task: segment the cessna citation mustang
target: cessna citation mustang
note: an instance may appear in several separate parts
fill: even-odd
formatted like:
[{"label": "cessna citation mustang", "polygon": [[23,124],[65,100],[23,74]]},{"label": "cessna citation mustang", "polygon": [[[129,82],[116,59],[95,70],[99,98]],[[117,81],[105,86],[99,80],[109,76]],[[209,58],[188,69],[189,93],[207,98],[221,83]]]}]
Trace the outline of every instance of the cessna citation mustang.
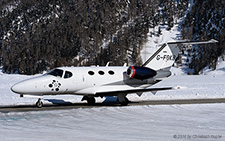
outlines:
[{"label": "cessna citation mustang", "polygon": [[95,97],[113,96],[117,96],[118,101],[122,105],[127,105],[129,101],[126,97],[127,94],[134,93],[138,94],[140,97],[143,92],[151,91],[154,95],[158,91],[176,89],[172,87],[154,88],[150,87],[171,75],[170,69],[178,55],[182,44],[199,44],[216,43],[217,41],[212,39],[212,40],[200,42],[184,41],[174,42],[170,42],[162,44],[156,52],[141,66],[108,66],[108,65],[100,67],[101,66],[91,67],[62,67],[56,68],[49,72],[41,76],[19,82],[11,87],[12,91],[21,95],[21,97],[28,95],[33,96],[37,96],[38,100],[36,106],[40,108],[43,105],[42,100],[42,96],[47,95],[64,95],[62,94],[83,95],[82,101],[85,100],[90,104],[95,104]]}]

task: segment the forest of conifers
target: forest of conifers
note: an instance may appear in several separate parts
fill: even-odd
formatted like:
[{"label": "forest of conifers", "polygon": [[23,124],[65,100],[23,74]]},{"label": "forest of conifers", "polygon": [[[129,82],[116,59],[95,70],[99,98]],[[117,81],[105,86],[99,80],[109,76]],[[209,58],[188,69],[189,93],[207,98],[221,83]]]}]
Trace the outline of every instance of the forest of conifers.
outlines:
[{"label": "forest of conifers", "polygon": [[[122,65],[125,63],[137,65],[141,63],[140,54],[143,45],[146,41],[149,28],[153,28],[159,25],[167,25],[167,30],[171,29],[178,19],[186,15],[186,17],[180,26],[183,39],[198,40],[205,40],[213,38],[219,40],[219,43],[213,47],[204,47],[204,49],[193,48],[191,62],[189,62],[189,67],[195,70],[196,75],[203,67],[209,65],[214,67],[218,56],[224,53],[225,31],[225,2],[222,0],[195,0],[191,10],[188,14],[187,9],[190,5],[191,1],[181,0],[70,0],[66,1],[60,0],[0,0],[0,65],[5,73],[34,74],[42,72],[60,66],[103,65],[110,61],[112,65]],[[161,29],[157,29],[159,34]]]}]

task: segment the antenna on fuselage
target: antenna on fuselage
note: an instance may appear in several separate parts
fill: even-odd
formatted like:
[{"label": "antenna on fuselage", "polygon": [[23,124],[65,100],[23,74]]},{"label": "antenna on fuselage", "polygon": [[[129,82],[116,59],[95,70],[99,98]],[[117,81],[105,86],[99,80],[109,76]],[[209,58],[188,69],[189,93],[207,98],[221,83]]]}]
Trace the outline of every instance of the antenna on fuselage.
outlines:
[{"label": "antenna on fuselage", "polygon": [[108,63],[107,61],[106,67],[108,67],[111,62],[110,60]]}]

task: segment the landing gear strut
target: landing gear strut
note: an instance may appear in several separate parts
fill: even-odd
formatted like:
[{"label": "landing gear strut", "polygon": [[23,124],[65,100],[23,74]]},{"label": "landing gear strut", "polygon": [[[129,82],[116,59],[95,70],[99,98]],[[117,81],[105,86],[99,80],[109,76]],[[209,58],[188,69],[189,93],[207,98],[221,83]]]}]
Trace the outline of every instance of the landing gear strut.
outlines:
[{"label": "landing gear strut", "polygon": [[36,107],[41,108],[43,105],[42,99],[40,97],[36,103]]},{"label": "landing gear strut", "polygon": [[129,102],[129,101],[126,96],[128,94],[121,94],[120,95],[119,94],[117,98],[118,102],[122,105],[120,106],[127,106]]},{"label": "landing gear strut", "polygon": [[81,101],[82,101],[86,100],[89,105],[94,105],[96,101],[94,97],[92,97],[84,96]]}]

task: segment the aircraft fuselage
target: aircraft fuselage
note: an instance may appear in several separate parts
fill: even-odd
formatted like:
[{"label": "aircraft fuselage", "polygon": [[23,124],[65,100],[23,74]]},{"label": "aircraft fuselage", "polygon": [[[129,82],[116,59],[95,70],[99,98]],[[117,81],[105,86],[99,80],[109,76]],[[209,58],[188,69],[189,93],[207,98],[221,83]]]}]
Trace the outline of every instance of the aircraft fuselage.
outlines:
[{"label": "aircraft fuselage", "polygon": [[[142,80],[136,79],[130,79],[127,75],[127,71],[128,67],[126,66],[121,67],[121,66],[116,67],[116,66],[112,67],[108,66],[109,67],[98,67],[92,66],[94,67],[66,67],[56,68],[57,71],[51,74],[51,72],[31,79],[25,80],[16,84],[11,88],[15,93],[27,95],[48,95],[67,94],[94,95],[94,91],[93,94],[90,89],[95,88],[101,86],[104,90],[104,87],[109,89],[114,86],[118,88],[123,87],[131,88],[136,87],[148,87],[155,83],[154,78],[146,79]],[[167,75],[162,77],[168,77],[168,73]]]}]

